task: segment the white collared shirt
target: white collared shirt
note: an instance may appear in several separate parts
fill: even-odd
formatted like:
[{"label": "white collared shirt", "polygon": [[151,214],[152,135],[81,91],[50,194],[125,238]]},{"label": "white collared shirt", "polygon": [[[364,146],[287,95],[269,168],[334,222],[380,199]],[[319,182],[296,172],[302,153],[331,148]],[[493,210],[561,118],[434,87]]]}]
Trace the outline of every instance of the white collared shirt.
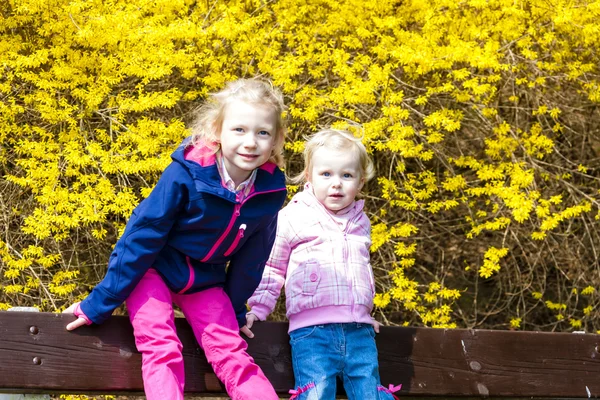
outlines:
[{"label": "white collared shirt", "polygon": [[254,183],[256,178],[257,171],[258,170],[254,169],[248,179],[247,179],[241,183],[236,187],[234,182],[227,171],[224,163],[224,159],[219,151],[216,155],[217,160],[216,164],[221,178],[221,184],[231,192],[236,193],[236,197],[237,201],[242,202],[252,191]]}]

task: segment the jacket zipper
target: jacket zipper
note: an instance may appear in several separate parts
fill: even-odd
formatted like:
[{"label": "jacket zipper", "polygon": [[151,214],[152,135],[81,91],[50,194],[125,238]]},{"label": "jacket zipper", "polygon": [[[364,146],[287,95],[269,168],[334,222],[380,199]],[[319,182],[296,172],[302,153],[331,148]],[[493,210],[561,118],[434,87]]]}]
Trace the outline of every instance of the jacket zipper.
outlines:
[{"label": "jacket zipper", "polygon": [[[344,246],[343,247],[343,253],[344,261],[348,270],[351,275],[349,292],[351,297],[351,312],[354,318],[355,309],[354,288],[354,280],[356,279],[355,272],[349,267],[348,262],[348,248],[347,235],[345,230],[343,233]],[[348,227],[349,223],[347,226]]]},{"label": "jacket zipper", "polygon": [[240,209],[243,203],[234,205],[234,210],[230,221],[226,229],[223,233],[215,243],[205,257],[200,260],[201,262],[205,262],[210,259],[217,249],[221,244],[229,233],[233,226],[237,218],[240,214]]},{"label": "jacket zipper", "polygon": [[[348,221],[343,232],[344,242],[343,251],[343,255],[346,265],[348,260],[348,245],[347,232],[350,228],[353,223],[360,217],[360,213],[357,213],[352,219]],[[351,312],[354,317],[355,311],[355,301],[353,293],[354,293],[354,281],[356,278],[355,272],[350,269],[347,264],[348,271],[350,271],[352,275],[352,279],[350,280],[351,306]]]},{"label": "jacket zipper", "polygon": [[256,192],[251,194],[247,197],[240,203],[235,205],[233,213],[230,221],[226,229],[223,233],[215,243],[205,257],[200,260],[201,262],[205,262],[212,257],[215,252],[225,239],[231,230],[236,220],[240,214],[240,209],[247,200],[259,194],[264,194],[287,190],[284,188],[280,189],[260,192]]},{"label": "jacket zipper", "polygon": [[225,251],[224,256],[227,256],[231,254],[236,248],[239,242],[244,236],[244,232],[246,228],[246,224],[241,224],[239,228],[238,232],[233,242],[226,252]]}]

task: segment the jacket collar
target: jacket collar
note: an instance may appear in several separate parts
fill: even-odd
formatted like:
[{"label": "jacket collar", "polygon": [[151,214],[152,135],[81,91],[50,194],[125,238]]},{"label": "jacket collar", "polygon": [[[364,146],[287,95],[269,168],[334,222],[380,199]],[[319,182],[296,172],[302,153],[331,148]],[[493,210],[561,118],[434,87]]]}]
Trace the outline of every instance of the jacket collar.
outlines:
[{"label": "jacket collar", "polygon": [[[215,154],[215,146],[211,145],[201,144],[191,147],[191,137],[187,137],[171,155],[172,159],[177,162],[185,168],[196,182],[196,188],[203,191],[207,190],[226,198],[235,198],[235,195],[230,192],[221,185],[221,179],[217,168]],[[285,190],[285,176],[277,166],[271,162],[267,162],[257,169],[257,173],[254,185],[254,192],[265,192]],[[186,159],[186,154],[193,152],[192,159]]]}]

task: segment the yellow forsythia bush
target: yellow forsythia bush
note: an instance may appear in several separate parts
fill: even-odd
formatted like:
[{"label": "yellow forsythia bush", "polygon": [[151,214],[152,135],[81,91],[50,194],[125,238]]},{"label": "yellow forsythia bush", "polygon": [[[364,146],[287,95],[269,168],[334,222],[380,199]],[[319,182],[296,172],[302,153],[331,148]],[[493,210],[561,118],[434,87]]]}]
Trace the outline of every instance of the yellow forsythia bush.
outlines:
[{"label": "yellow forsythia bush", "polygon": [[377,319],[396,324],[452,327],[597,331],[600,327],[597,290],[600,286],[599,241],[600,137],[600,1],[492,0],[273,0],[204,1],[178,0],[6,0],[0,3],[0,149],[2,234],[0,238],[0,308],[33,304],[46,311],[57,311],[82,296],[103,276],[108,256],[131,211],[152,188],[176,145],[185,137],[194,109],[210,93],[235,77],[265,76],[284,91],[288,108],[287,172],[299,172],[303,136],[327,125],[348,126],[362,135],[376,163],[378,176],[366,186],[365,197],[373,228],[372,262],[377,276]]}]

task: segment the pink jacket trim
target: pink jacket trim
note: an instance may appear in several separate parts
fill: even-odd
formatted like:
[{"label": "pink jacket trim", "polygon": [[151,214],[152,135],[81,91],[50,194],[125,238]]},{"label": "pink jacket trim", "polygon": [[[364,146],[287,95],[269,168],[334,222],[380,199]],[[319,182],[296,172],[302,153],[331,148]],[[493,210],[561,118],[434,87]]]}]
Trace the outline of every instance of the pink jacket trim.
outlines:
[{"label": "pink jacket trim", "polygon": [[79,318],[83,318],[85,320],[86,324],[86,325],[90,325],[93,323],[81,309],[80,304],[78,302],[73,312],[74,315]]},{"label": "pink jacket trim", "polygon": [[191,288],[195,281],[195,272],[194,268],[191,263],[190,257],[186,255],[186,260],[189,271],[189,277],[188,282],[184,288],[178,292],[178,294],[182,294],[184,293]]},{"label": "pink jacket trim", "polygon": [[184,159],[196,162],[203,167],[212,165],[216,163],[216,158],[215,154],[218,149],[218,146],[215,142],[214,144],[205,146],[190,146],[185,149],[184,155]]},{"label": "pink jacket trim", "polygon": [[265,170],[271,174],[273,174],[277,166],[276,164],[268,161],[259,167],[259,169]]}]

